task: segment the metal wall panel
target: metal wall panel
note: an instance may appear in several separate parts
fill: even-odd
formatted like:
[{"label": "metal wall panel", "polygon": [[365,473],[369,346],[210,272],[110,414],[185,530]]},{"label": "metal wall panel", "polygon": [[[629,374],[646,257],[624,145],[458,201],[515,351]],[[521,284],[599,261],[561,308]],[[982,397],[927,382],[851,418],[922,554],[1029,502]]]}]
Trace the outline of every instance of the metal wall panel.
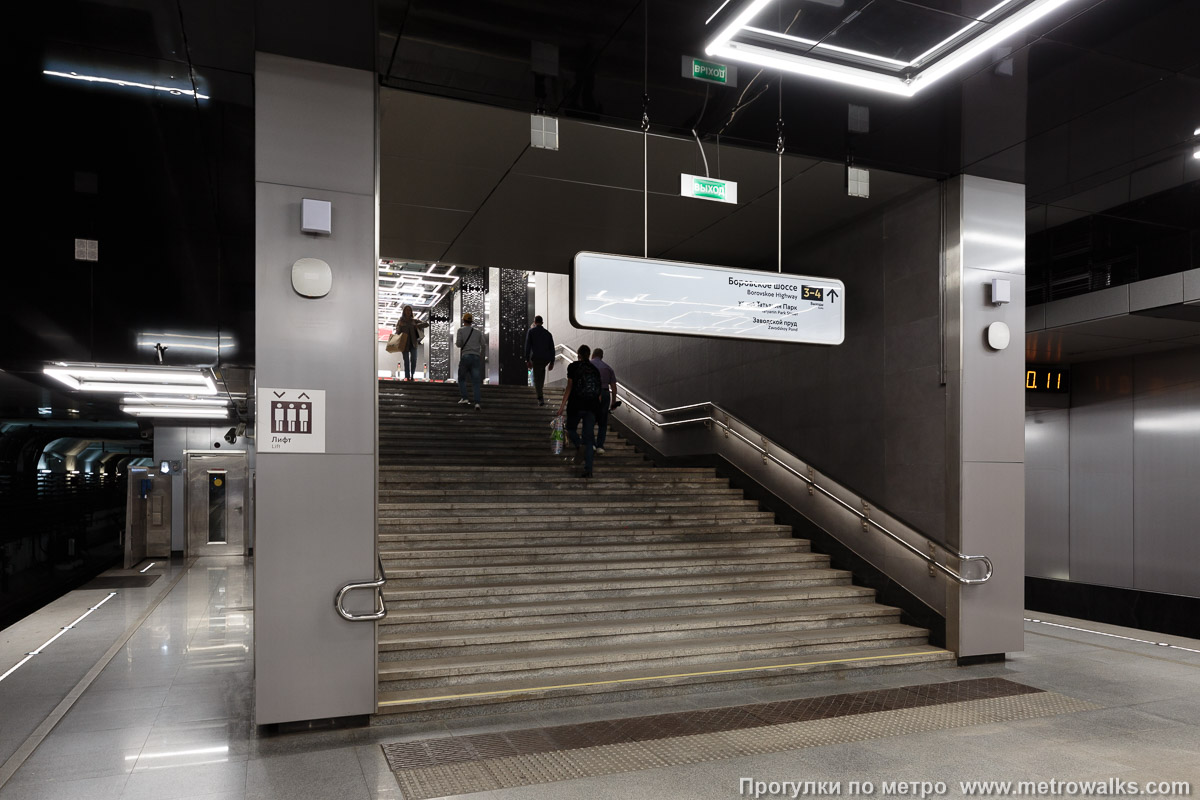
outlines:
[{"label": "metal wall panel", "polygon": [[1131,588],[1200,597],[1200,454],[1200,352],[1192,349],[1139,357],[1134,361],[1133,430],[1133,461],[1134,573]]},{"label": "metal wall panel", "polygon": [[[368,186],[372,195],[375,182],[374,114],[369,125],[363,125],[362,103],[363,99],[362,72],[261,53],[256,56],[255,91],[255,180],[261,183],[273,183],[339,192],[363,193]],[[334,234],[339,236],[340,214],[335,210],[332,221]]]},{"label": "metal wall panel", "polygon": [[1070,409],[1031,409],[1026,412],[1025,427],[1026,502],[1025,513],[1026,552],[1025,571],[1026,576],[1065,580],[1070,579]]},{"label": "metal wall panel", "polygon": [[[326,453],[316,454],[258,453],[257,463],[255,599],[255,720],[259,724],[366,714],[375,710],[375,625],[343,621],[332,608],[336,592],[346,582],[372,579],[375,574],[376,459],[375,300],[376,293],[375,76],[369,72],[313,64],[259,54],[256,75],[256,288],[257,386],[318,389],[326,392]],[[290,285],[290,264],[307,255],[329,262],[334,276],[330,294],[318,300],[299,296]],[[333,235],[313,236],[300,233],[299,203],[306,196],[333,202]],[[348,604],[356,612],[371,610],[371,592],[362,592]]]},{"label": "metal wall panel", "polygon": [[1052,302],[1045,304],[1045,324],[1048,329],[1108,317],[1129,314],[1129,289],[1127,285],[1110,288]]},{"label": "metal wall panel", "polygon": [[[962,476],[962,510],[964,530],[964,553],[970,555],[984,554],[993,562],[993,577],[983,585],[951,587],[956,597],[950,604],[951,614],[947,620],[947,642],[956,642],[955,651],[960,657],[1022,651],[1024,647],[1024,479],[1024,463],[964,462]],[[958,627],[953,634],[949,628],[956,623]]]},{"label": "metal wall panel", "polygon": [[[957,324],[951,321],[947,328],[958,336],[946,345],[959,347],[959,412],[956,418],[952,410],[946,422],[960,425],[960,451],[947,453],[947,462],[960,461],[958,493],[948,488],[951,510],[957,501],[960,552],[991,557],[995,569],[992,578],[982,586],[955,587],[957,598],[950,606],[958,611],[947,623],[947,640],[959,656],[985,655],[1023,650],[1024,568],[1024,388],[1025,190],[1022,185],[964,175],[959,182],[961,191],[958,209],[950,206],[947,247],[961,252],[953,281]],[[1012,343],[999,351],[987,344],[987,328],[997,322],[1008,326]],[[995,278],[1010,281],[1012,302],[998,306],[991,302],[991,283]]]},{"label": "metal wall panel", "polygon": [[1133,584],[1133,413],[1132,359],[1127,358],[1075,366],[1072,373],[1072,405],[1070,419],[1070,543],[1070,577],[1073,581],[1130,588]]},{"label": "metal wall panel", "polygon": [[[271,301],[259,300],[257,341],[270,349],[259,353],[256,375],[257,386],[285,388],[316,388],[326,390],[326,453],[373,453],[377,436],[373,422],[374,380],[364,382],[364,376],[375,377],[376,328],[374,316],[362,317],[363,303],[374,309],[375,275],[369,268],[374,252],[374,196],[323,192],[320,197],[332,201],[337,233],[324,238],[299,233],[300,201],[312,194],[312,189],[263,183],[257,185],[257,209],[258,295]],[[291,286],[291,264],[303,257],[321,258],[331,265],[333,284],[328,296],[316,299],[300,297]]]},{"label": "metal wall panel", "polygon": [[[336,455],[276,454],[260,457],[257,481],[259,530],[255,562],[255,719],[258,724],[374,713],[375,669],[374,624],[344,621],[334,610],[333,600],[339,588],[348,582],[370,580],[374,573],[375,455]],[[373,593],[362,591],[347,599],[347,607],[355,613],[370,613]]]}]

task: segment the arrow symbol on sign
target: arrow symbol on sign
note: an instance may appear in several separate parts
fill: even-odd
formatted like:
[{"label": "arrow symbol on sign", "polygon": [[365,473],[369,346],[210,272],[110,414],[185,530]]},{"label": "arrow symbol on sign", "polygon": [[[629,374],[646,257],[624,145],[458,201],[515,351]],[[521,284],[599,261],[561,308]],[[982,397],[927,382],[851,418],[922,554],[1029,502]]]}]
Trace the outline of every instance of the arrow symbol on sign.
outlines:
[{"label": "arrow symbol on sign", "polygon": [[287,393],[285,392],[273,392],[277,398],[282,398]]},{"label": "arrow symbol on sign", "polygon": [[306,394],[308,393],[301,393],[298,397],[298,399],[311,399],[309,395]]},{"label": "arrow symbol on sign", "polygon": [[831,304],[834,304],[835,300],[838,295],[838,293],[835,288],[829,292],[829,296]]}]

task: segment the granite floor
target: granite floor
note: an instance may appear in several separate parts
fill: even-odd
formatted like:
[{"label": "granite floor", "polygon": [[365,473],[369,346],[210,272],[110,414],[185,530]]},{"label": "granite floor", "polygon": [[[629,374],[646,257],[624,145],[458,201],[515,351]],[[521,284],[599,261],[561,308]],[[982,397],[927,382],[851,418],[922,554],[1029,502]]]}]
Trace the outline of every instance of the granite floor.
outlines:
[{"label": "granite floor", "polygon": [[[742,746],[722,750],[721,741],[679,740],[694,752],[693,763],[664,766],[630,762],[629,771],[477,792],[466,796],[487,800],[550,798],[732,798],[745,796],[743,781],[840,781],[843,795],[852,781],[872,781],[878,791],[884,781],[946,781],[949,796],[961,796],[958,780],[1048,780],[1200,781],[1200,641],[1034,614],[1026,623],[1025,650],[1001,664],[845,677],[779,687],[465,720],[279,734],[256,729],[252,720],[253,639],[252,568],[240,559],[199,559],[188,565],[158,565],[163,577],[151,586],[118,594],[0,683],[0,758],[8,759],[38,733],[39,714],[51,714],[116,642],[111,658],[53,726],[0,789],[0,800],[144,798],[206,798],[210,800],[340,798],[351,800],[404,797],[382,745],[752,704],[953,681],[997,678],[1079,701],[1071,712],[996,721],[981,716],[977,725],[899,732],[871,729],[872,713],[854,718],[867,723],[857,740],[754,753],[754,736],[774,736],[769,727],[738,731]],[[110,593],[94,590],[88,596],[68,597],[23,624],[0,632],[0,673]]]}]

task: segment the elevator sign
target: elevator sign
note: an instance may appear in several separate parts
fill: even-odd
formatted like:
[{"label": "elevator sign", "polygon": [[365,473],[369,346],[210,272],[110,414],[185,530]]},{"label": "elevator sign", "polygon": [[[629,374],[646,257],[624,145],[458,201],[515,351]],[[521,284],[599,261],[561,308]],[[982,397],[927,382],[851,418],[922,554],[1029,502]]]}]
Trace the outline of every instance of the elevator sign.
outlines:
[{"label": "elevator sign", "polygon": [[577,253],[571,275],[570,306],[572,324],[582,328],[765,341],[783,343],[837,345],[844,341],[846,286],[837,279],[748,270],[588,252]]},{"label": "elevator sign", "polygon": [[258,392],[257,417],[257,445],[259,453],[325,453],[325,391],[310,389],[282,389],[260,388]]}]

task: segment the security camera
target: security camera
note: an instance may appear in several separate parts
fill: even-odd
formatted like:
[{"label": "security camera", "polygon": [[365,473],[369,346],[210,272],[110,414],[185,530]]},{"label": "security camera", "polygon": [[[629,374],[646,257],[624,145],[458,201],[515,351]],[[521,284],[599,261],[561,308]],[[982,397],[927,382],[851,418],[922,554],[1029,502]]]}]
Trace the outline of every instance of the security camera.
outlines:
[{"label": "security camera", "polygon": [[224,436],[224,440],[231,445],[235,444],[237,440],[237,435],[236,428],[230,428]]}]

